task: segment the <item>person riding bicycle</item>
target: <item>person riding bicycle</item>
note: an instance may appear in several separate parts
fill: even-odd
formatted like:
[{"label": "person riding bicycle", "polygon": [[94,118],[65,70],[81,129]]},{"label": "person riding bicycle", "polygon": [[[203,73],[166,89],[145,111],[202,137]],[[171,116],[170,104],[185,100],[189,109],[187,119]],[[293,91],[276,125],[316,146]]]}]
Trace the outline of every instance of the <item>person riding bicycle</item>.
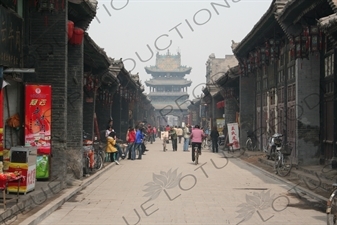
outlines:
[{"label": "person riding bicycle", "polygon": [[203,131],[204,130],[201,130],[199,125],[195,125],[194,129],[192,130],[190,138],[192,143],[192,160],[194,163],[195,159],[195,147],[197,147],[200,155],[201,155],[201,146],[203,138],[207,137],[206,136]]}]

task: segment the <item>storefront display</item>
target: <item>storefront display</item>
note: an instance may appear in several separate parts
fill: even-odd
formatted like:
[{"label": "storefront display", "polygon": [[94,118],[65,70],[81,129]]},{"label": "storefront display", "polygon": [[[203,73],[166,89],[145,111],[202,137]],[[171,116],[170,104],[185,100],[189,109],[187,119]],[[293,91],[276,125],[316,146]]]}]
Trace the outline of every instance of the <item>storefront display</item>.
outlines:
[{"label": "storefront display", "polygon": [[3,129],[3,109],[4,111],[3,106],[3,90],[1,86],[0,89],[1,87],[0,92],[0,161],[3,161],[3,154],[4,146]]},{"label": "storefront display", "polygon": [[50,171],[49,170],[51,150],[51,85],[35,85],[27,84],[25,87],[26,96],[25,94],[25,147],[37,147],[37,159],[36,163],[38,167],[38,172],[35,177],[38,179],[44,179],[49,178]]},{"label": "storefront display", "polygon": [[49,176],[49,159],[48,155],[39,155],[37,156],[36,167],[36,177],[42,179],[48,178]]},{"label": "storefront display", "polygon": [[[26,193],[31,191],[35,189],[36,177],[36,149],[31,147],[12,147],[10,150],[10,160],[8,171],[9,172],[22,175],[25,179],[21,182],[21,186],[19,188],[19,193]],[[18,188],[17,182],[9,182],[7,188],[8,192],[16,192]]]}]

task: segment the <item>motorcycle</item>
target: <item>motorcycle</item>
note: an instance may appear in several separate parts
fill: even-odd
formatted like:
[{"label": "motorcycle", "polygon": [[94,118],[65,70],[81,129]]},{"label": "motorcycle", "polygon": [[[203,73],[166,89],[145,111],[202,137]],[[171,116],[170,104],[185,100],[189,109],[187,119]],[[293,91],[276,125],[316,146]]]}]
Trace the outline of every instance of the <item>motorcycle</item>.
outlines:
[{"label": "motorcycle", "polygon": [[268,138],[268,141],[266,147],[265,146],[264,150],[267,155],[267,159],[274,159],[275,154],[276,150],[281,150],[282,146],[282,136],[284,135],[277,133],[275,133],[275,134]]}]

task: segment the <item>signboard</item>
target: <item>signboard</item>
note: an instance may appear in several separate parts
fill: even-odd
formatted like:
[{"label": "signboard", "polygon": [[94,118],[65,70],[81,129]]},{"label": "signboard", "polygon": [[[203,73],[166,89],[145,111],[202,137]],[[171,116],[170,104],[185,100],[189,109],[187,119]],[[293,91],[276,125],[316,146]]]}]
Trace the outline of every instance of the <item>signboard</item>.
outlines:
[{"label": "signboard", "polygon": [[[27,163],[10,163],[9,166],[8,172],[13,172],[18,171],[16,172],[21,172],[21,175],[25,178],[20,184],[19,192],[22,193],[26,193],[35,189],[36,179],[36,165],[30,165]],[[14,182],[9,182],[7,189],[8,192],[17,192],[18,186],[18,181],[12,181]]]},{"label": "signboard", "polygon": [[228,125],[227,123],[228,131],[228,136],[229,140],[228,138],[229,143],[233,143],[233,149],[235,149],[233,150],[240,149],[239,138],[239,134],[238,123],[229,123]]},{"label": "signboard", "polygon": [[22,42],[22,35],[23,19],[16,14],[8,10],[0,5],[0,65],[11,67],[20,67],[21,62]]},{"label": "signboard", "polygon": [[3,132],[4,125],[3,122],[3,109],[4,111],[3,104],[3,96],[4,88],[3,90],[1,86],[0,88],[0,157],[3,156],[4,145]]},{"label": "signboard", "polygon": [[[223,130],[225,126],[225,119],[216,119],[216,121],[217,129],[220,135],[222,135]],[[223,135],[225,135],[224,133]]]},{"label": "signboard", "polygon": [[25,88],[25,146],[28,147],[32,146],[37,148],[37,154],[51,154],[51,85],[26,85]]}]

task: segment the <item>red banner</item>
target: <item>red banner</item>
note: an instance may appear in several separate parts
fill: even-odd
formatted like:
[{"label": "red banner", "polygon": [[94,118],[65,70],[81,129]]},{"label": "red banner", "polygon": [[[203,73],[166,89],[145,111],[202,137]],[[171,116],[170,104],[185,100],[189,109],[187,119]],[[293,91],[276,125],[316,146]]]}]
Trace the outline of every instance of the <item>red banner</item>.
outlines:
[{"label": "red banner", "polygon": [[3,136],[3,126],[4,128],[3,119],[3,95],[4,89],[1,89],[3,87],[0,87],[0,155],[1,157],[3,154],[4,141]]},{"label": "red banner", "polygon": [[30,146],[37,147],[37,154],[51,154],[51,85],[26,85],[25,88],[25,146],[28,147]]}]

